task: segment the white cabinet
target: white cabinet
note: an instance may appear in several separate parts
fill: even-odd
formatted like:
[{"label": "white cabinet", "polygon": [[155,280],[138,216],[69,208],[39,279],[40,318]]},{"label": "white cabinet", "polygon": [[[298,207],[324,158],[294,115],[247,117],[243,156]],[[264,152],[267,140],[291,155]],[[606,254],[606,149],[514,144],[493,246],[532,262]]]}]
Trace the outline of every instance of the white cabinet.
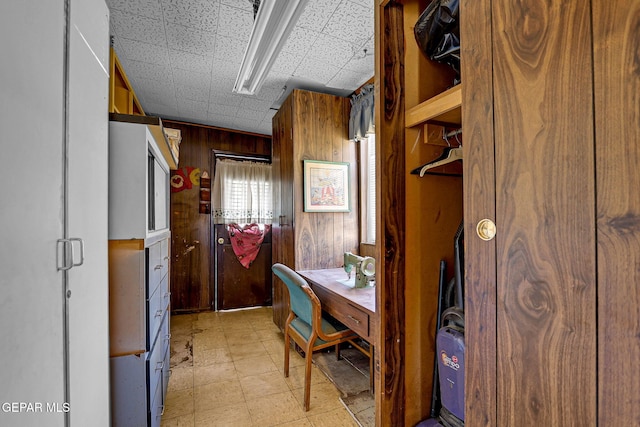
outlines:
[{"label": "white cabinet", "polygon": [[[0,188],[0,233],[2,240],[0,247],[0,360],[2,364],[0,371],[0,426],[109,426],[109,381],[107,295],[107,124],[109,10],[103,0],[35,1],[3,1],[0,5],[0,37],[6,41],[2,47],[0,124],[2,128],[2,162],[5,181]],[[79,240],[56,243],[63,238],[83,239],[83,252]],[[30,406],[18,412],[13,404]]]},{"label": "white cabinet", "polygon": [[161,129],[161,124],[153,125],[138,123],[110,121],[109,129],[109,239],[148,239],[169,227],[168,219],[169,199],[169,167],[160,148],[168,144]]},{"label": "white cabinet", "polygon": [[169,330],[170,310],[169,271],[170,261],[169,198],[169,169],[150,125],[111,121],[110,125],[109,146],[109,254],[110,348],[112,421],[114,426],[159,426],[169,377]]}]

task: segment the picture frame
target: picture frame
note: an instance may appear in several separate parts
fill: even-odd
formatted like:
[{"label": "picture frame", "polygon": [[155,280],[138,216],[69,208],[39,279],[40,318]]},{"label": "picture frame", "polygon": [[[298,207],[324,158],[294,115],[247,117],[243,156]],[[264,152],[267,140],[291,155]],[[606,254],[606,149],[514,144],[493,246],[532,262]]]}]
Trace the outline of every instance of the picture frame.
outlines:
[{"label": "picture frame", "polygon": [[303,172],[304,192],[304,212],[350,212],[350,179],[349,168],[350,164],[345,162],[336,162],[313,160],[304,160]]}]

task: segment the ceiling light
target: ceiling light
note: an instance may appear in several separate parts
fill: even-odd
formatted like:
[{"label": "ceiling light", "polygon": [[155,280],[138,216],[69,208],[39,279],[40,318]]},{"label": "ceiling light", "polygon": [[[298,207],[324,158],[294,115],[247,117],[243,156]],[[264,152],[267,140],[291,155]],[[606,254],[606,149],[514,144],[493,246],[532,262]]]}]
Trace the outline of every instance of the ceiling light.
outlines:
[{"label": "ceiling light", "polygon": [[232,92],[247,95],[253,95],[259,90],[300,15],[304,9],[308,0],[262,0],[256,16],[249,42],[244,55],[241,67]]}]

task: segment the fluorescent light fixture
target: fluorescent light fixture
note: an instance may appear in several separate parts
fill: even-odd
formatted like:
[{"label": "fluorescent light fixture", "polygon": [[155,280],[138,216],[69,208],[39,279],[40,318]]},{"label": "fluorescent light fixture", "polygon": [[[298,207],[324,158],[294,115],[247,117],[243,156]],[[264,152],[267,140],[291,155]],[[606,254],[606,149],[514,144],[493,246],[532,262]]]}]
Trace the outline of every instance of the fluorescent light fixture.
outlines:
[{"label": "fluorescent light fixture", "polygon": [[308,0],[261,0],[248,45],[245,52],[241,67],[232,92],[247,95],[252,95],[258,92],[299,17],[306,5]]}]

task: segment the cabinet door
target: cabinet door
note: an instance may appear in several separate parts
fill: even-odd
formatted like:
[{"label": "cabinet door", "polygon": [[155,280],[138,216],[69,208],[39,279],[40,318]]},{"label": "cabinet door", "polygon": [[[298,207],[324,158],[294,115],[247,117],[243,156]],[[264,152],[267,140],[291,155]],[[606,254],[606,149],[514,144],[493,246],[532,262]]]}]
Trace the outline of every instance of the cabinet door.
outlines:
[{"label": "cabinet door", "polygon": [[[471,53],[471,61],[462,78],[469,90],[463,100],[465,134],[474,136],[465,140],[465,204],[468,228],[473,231],[478,220],[492,215],[490,206],[484,214],[473,206],[474,198],[491,197],[493,191],[478,195],[485,172],[495,165],[495,222],[498,228],[494,243],[479,242],[477,235],[467,249],[466,258],[472,290],[468,295],[468,347],[474,361],[468,359],[467,424],[518,425],[596,425],[596,324],[594,200],[595,196],[590,4],[578,2],[555,4],[527,0],[516,4],[507,0],[492,0],[491,5],[491,26],[483,29],[484,38],[462,53]],[[465,105],[486,101],[477,97],[476,88],[481,91],[487,81],[493,82],[493,122],[478,123],[478,107]],[[475,129],[493,125],[493,145],[476,140]],[[476,273],[483,268],[494,269],[486,261],[495,262],[495,278],[478,284]],[[473,2],[464,2],[461,16],[480,16],[481,4],[464,9]],[[495,374],[485,384],[496,386],[493,391],[480,384],[484,369]],[[472,323],[478,318],[495,322],[484,330]],[[487,80],[480,81],[472,74],[492,70]],[[489,65],[474,57],[474,55],[494,55]],[[461,40],[473,40],[467,27]],[[494,346],[480,347],[484,340],[493,341]],[[494,34],[490,43],[485,43],[487,34]],[[492,396],[496,396],[496,406],[491,406]],[[482,310],[495,310],[495,316]],[[479,69],[478,64],[493,66]],[[478,54],[472,50],[488,49]],[[481,157],[489,164],[476,161]],[[482,252],[493,252],[484,258]]]},{"label": "cabinet door", "polygon": [[69,42],[68,119],[68,175],[67,210],[68,236],[82,238],[84,242],[84,264],[68,271],[68,284],[69,372],[69,397],[72,409],[70,413],[71,425],[107,426],[109,422],[108,249],[108,124],[107,120],[109,52],[109,12],[103,0],[72,0],[70,8]]},{"label": "cabinet door", "polygon": [[[56,269],[56,240],[63,237],[63,186],[64,130],[62,119],[64,102],[62,89],[64,56],[63,47],[64,11],[63,2],[45,2],[35,7],[28,2],[1,2],[0,7],[0,34],[3,40],[15,40],[19,34],[19,42],[6,43],[3,47],[3,65],[0,69],[0,78],[4,83],[0,91],[5,102],[0,107],[0,119],[3,131],[2,151],[4,183],[0,188],[2,203],[0,210],[0,272],[0,288],[2,292],[0,299],[0,358],[2,365],[0,372],[0,402],[58,402],[64,402],[63,274]],[[0,425],[41,426],[63,426],[64,413],[12,413],[2,410],[0,414]]]}]

